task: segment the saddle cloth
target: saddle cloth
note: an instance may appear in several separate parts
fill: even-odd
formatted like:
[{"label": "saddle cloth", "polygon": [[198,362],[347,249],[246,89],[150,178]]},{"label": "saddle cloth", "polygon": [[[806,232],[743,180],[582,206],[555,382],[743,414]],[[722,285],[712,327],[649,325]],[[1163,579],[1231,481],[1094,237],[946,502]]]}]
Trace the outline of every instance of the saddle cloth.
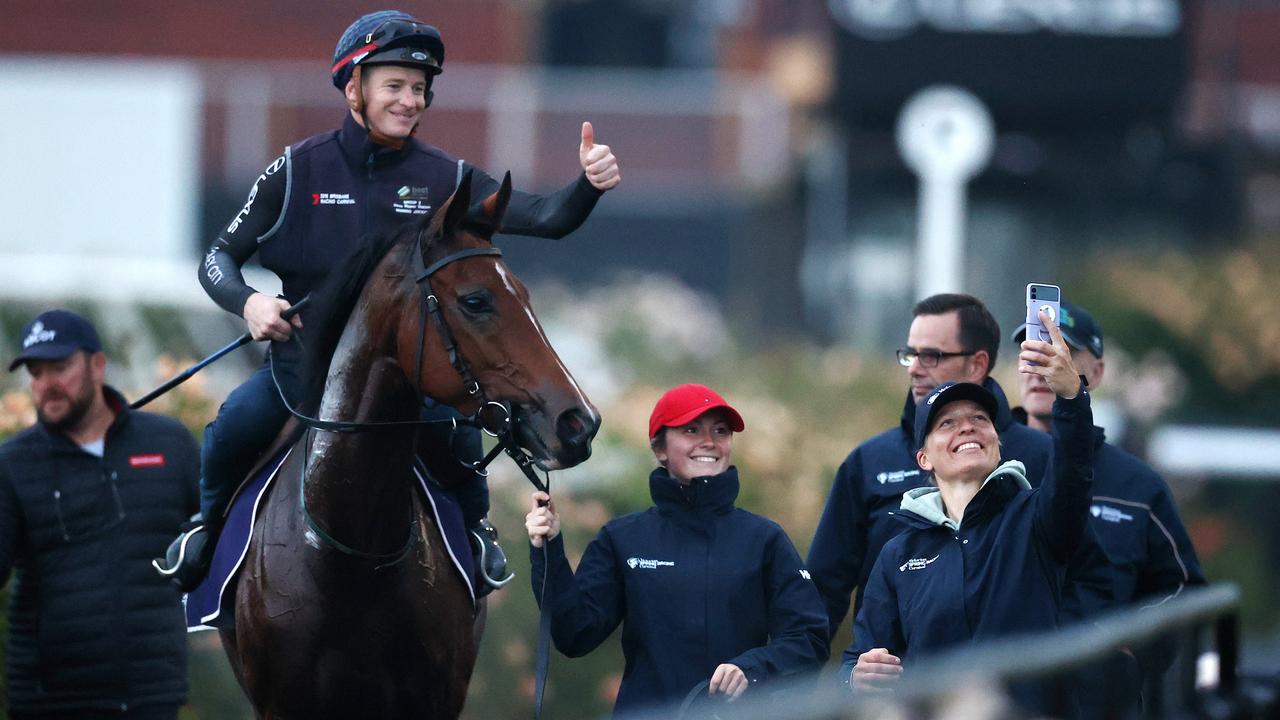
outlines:
[{"label": "saddle cloth", "polygon": [[[237,575],[244,561],[260,509],[264,506],[279,468],[292,450],[287,448],[239,487],[230,505],[224,528],[213,554],[209,573],[199,586],[183,598],[188,631],[233,627]],[[455,569],[463,578],[474,604],[477,578],[474,563],[462,517],[461,509],[456,500],[425,475],[419,467],[414,470],[425,506],[433,515],[443,543]]]}]

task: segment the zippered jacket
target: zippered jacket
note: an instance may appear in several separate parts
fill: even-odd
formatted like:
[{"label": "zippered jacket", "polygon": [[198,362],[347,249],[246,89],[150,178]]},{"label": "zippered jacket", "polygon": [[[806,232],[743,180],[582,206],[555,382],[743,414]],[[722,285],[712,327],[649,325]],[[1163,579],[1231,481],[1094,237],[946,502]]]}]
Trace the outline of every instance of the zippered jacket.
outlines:
[{"label": "zippered jacket", "polygon": [[122,397],[109,387],[103,389],[117,416],[105,435],[103,458],[84,451],[67,437],[36,424],[0,445],[0,583],[12,576],[7,671],[9,708],[25,712],[119,710],[152,703],[182,705],[187,693],[186,632],[180,593],[150,567],[151,558],[160,557],[183,522],[198,509],[198,449],[190,432],[172,418],[130,410]]},{"label": "zippered jacket", "polygon": [[[806,560],[827,609],[830,636],[834,637],[849,608],[851,594],[855,588],[865,588],[872,567],[884,544],[903,529],[902,524],[892,519],[890,513],[897,509],[905,491],[928,485],[928,476],[917,466],[913,435],[916,404],[908,391],[899,425],[870,438],[854,449],[839,467]],[[1017,459],[1025,465],[1027,479],[1037,487],[1048,465],[1052,442],[1048,435],[1014,421],[1004,391],[995,380],[988,378],[982,385],[996,396],[998,410],[994,422],[1000,435],[1002,460]],[[859,593],[855,614],[862,601],[863,593]]]},{"label": "zippered jacket", "polygon": [[730,663],[742,668],[750,683],[748,694],[771,679],[818,669],[829,655],[823,606],[791,541],[777,523],[733,506],[739,489],[736,467],[716,476],[698,478],[685,490],[660,467],[649,476],[654,507],[609,521],[589,545],[574,573],[565,557],[562,535],[547,543],[547,551],[531,547],[533,589],[537,597],[547,570],[546,594],[555,646],[568,657],[579,657],[594,650],[621,624],[625,667],[614,715],[657,704],[679,702],[694,686],[709,678],[719,664]]},{"label": "zippered jacket", "polygon": [[936,652],[1021,633],[1032,633],[1056,629],[1067,567],[1085,531],[1091,485],[1093,454],[1092,416],[1088,394],[1082,389],[1076,398],[1054,400],[1054,460],[1040,488],[1032,489],[1017,461],[1004,462],[984,482],[957,524],[944,513],[940,491],[935,487],[916,488],[904,494],[900,510],[893,513],[907,528],[884,546],[864,590],[865,599],[857,617],[854,643],[844,652],[842,677],[847,683],[860,654],[881,646],[904,661],[903,683],[909,681],[911,663]]}]

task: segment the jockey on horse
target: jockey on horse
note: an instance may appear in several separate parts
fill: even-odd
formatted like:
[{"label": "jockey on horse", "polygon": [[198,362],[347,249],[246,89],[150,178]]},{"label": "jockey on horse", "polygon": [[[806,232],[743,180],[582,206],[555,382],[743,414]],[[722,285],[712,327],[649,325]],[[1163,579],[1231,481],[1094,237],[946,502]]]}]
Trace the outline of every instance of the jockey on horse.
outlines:
[{"label": "jockey on horse", "polygon": [[[438,30],[400,11],[380,11],[361,16],[346,29],[336,45],[331,73],[334,86],[343,93],[349,110],[340,129],[316,135],[289,146],[257,178],[242,208],[210,246],[199,267],[201,286],[220,307],[243,317],[254,340],[272,340],[266,362],[227,397],[214,421],[206,427],[201,460],[201,521],[177,539],[161,572],[173,576],[186,591],[203,580],[233,492],[273,440],[290,415],[278,392],[292,393],[300,355],[292,334],[303,327],[300,318],[281,319],[281,311],[304,298],[349,250],[355,239],[371,233],[389,233],[406,221],[435,213],[469,171],[472,198],[488,198],[500,184],[482,170],[414,137],[432,97],[431,85],[444,66],[444,45]],[[591,123],[583,123],[579,160],[584,172],[560,190],[546,195],[513,192],[503,222],[502,232],[558,239],[582,225],[602,193],[620,182],[618,164],[608,146],[595,144]],[[510,580],[496,531],[486,518],[490,501],[484,476],[457,464],[456,471],[467,474],[457,493],[487,591]],[[247,285],[239,268],[257,252],[261,265],[281,277],[284,298],[271,298]],[[481,459],[479,430],[461,425],[446,441],[463,462]],[[439,405],[425,409],[423,417],[444,418],[458,415],[454,409]]]}]

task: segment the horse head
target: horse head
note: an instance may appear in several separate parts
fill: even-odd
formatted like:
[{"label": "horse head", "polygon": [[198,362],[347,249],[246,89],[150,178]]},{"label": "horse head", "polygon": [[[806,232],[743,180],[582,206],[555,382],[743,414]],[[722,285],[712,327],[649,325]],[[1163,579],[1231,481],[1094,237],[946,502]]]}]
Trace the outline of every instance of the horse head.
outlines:
[{"label": "horse head", "polygon": [[424,227],[419,228],[416,251],[422,262],[418,284],[438,300],[439,315],[427,318],[418,302],[399,317],[395,354],[401,367],[426,395],[468,414],[496,408],[495,402],[509,408],[516,440],[544,470],[570,467],[587,459],[601,418],[551,346],[531,307],[527,287],[509,270],[492,243],[512,193],[509,172],[498,190],[472,209],[470,201],[471,176],[468,172],[453,195]]}]

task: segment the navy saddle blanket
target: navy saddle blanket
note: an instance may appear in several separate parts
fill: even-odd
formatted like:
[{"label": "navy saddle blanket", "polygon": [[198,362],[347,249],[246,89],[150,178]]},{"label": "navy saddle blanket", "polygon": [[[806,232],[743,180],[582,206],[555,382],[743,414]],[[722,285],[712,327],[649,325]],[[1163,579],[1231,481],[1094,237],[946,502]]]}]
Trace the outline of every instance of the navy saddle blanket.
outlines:
[{"label": "navy saddle blanket", "polygon": [[[232,500],[222,534],[215,549],[209,574],[202,583],[184,598],[188,630],[233,627],[236,580],[248,550],[254,524],[280,467],[291,450],[285,450],[241,486]],[[463,577],[474,602],[476,574],[459,503],[415,468],[415,474],[427,508],[433,514],[443,542],[457,572]]]}]

